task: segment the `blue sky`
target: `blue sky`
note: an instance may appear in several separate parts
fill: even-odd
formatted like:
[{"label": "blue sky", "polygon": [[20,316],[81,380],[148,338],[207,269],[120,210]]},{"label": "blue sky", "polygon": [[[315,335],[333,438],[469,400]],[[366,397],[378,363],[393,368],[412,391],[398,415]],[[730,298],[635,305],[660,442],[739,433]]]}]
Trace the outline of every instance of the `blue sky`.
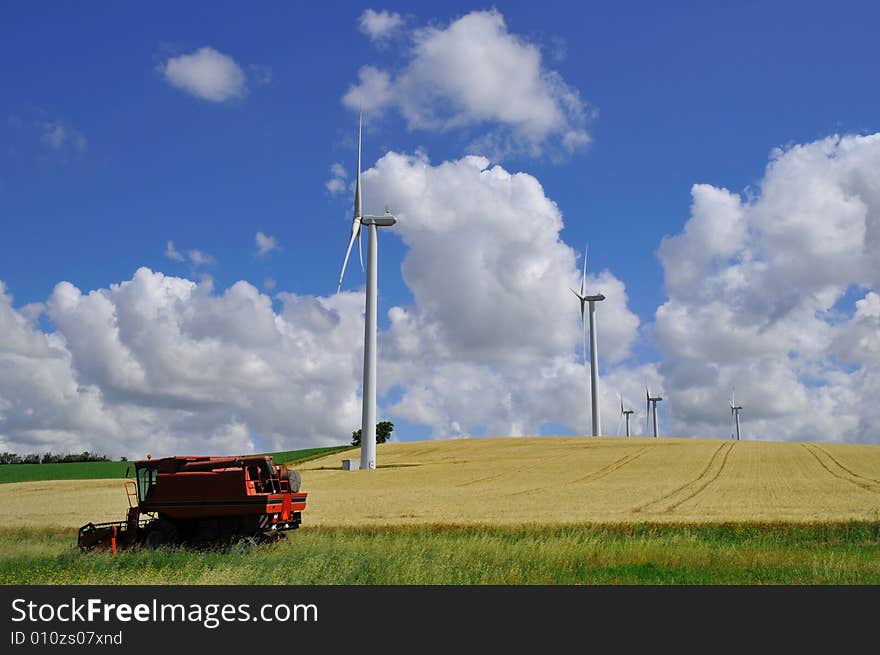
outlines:
[{"label": "blue sky", "polygon": [[[295,291],[320,292],[331,288],[347,227],[345,202],[329,200],[322,186],[334,160],[351,167],[355,116],[339,102],[360,65],[393,59],[392,53],[375,52],[357,28],[357,18],[370,3],[332,3],[333,9],[267,2],[256,9],[237,3],[217,3],[210,12],[166,2],[137,7],[96,3],[86,10],[76,3],[30,4],[6,7],[1,50],[6,66],[2,210],[10,233],[2,252],[4,279],[20,303],[42,300],[60,278],[91,289],[128,276],[139,264],[162,266],[166,238],[210,252],[222,263],[213,274],[221,284],[273,275]],[[702,3],[625,3],[594,7],[548,2],[498,4],[511,30],[565,56],[552,64],[599,114],[589,125],[594,144],[563,163],[512,158],[505,166],[534,173],[565,213],[565,240],[575,245],[591,240],[598,265],[625,270],[636,308],[649,313],[662,299],[662,278],[654,252],[661,236],[678,231],[686,218],[690,184],[704,181],[738,191],[759,180],[770,148],[842,132],[876,132],[880,87],[873,83],[877,50],[870,32],[878,11],[872,3],[840,3],[831,11],[825,3],[738,3],[722,9]],[[154,69],[166,53],[189,51],[207,44],[242,61],[272,69],[272,82],[230,106],[198,102],[165,85]],[[460,156],[467,137],[406,130],[391,118],[366,137],[366,160],[387,149],[410,150],[423,145],[435,161]],[[87,151],[71,161],[55,159],[41,148],[30,123],[43,117],[64,119],[88,137]],[[380,7],[414,16],[414,22],[448,21],[468,11],[494,6],[439,2],[426,9],[393,2]],[[285,261],[255,262],[241,246],[256,228],[277,236],[285,246]],[[386,277],[383,294],[404,293]],[[9,115],[22,119],[24,127],[9,125]]]},{"label": "blue sky", "polygon": [[[2,99],[0,103],[0,276],[16,313],[30,303],[45,303],[59,282],[67,281],[85,293],[131,279],[138,267],[196,281],[209,274],[217,294],[242,279],[273,296],[275,312],[283,311],[278,291],[313,297],[332,295],[349,229],[350,194],[329,192],[330,166],[338,162],[353,174],[356,115],[342,100],[367,64],[398,76],[411,61],[412,36],[428,25],[442,31],[471,12],[494,10],[503,17],[506,33],[540,51],[542,70],[553,71],[578,97],[589,145],[567,152],[543,139],[533,151],[483,152],[473,144],[504,121],[478,120],[441,130],[412,124],[393,104],[369,116],[364,146],[365,170],[387,153],[425,153],[431,164],[482,153],[509,172],[524,172],[536,179],[565,222],[558,238],[578,253],[589,240],[591,271],[606,270],[625,285],[629,311],[640,323],[622,361],[635,377],[674,387],[673,347],[660,347],[653,333],[657,309],[670,299],[658,250],[664,236],[681,234],[691,214],[691,185],[703,183],[738,193],[760,193],[771,150],[818,142],[834,134],[864,136],[880,131],[880,88],[874,81],[879,52],[873,34],[880,12],[873,3],[609,3],[603,6],[565,2],[474,4],[218,3],[211,4],[35,3],[4,5],[0,29]],[[163,70],[169,61],[208,46],[234,61],[246,77],[246,94],[221,101],[206,100],[170,84]],[[387,309],[420,305],[400,271],[409,248],[401,237],[385,231],[380,242],[381,325],[388,329]],[[388,38],[372,40],[358,25],[367,8],[400,15],[400,25]],[[862,273],[838,281],[846,320],[874,286]],[[419,413],[409,409],[396,419],[416,436],[436,436],[454,415],[434,424],[413,419]],[[195,249],[213,258],[206,266],[167,258],[169,239],[182,254]],[[259,231],[274,238],[281,248],[259,257],[253,236]],[[875,429],[871,421],[834,438],[862,440]],[[821,356],[794,374],[808,389]],[[59,328],[49,311],[32,328],[48,335]],[[578,431],[573,422],[542,417],[536,424]],[[701,430],[707,424],[682,413],[671,422]],[[498,432],[497,425],[474,419],[468,433]],[[388,407],[407,394],[404,381],[384,401]],[[345,286],[356,291],[363,277],[351,268]],[[7,443],[20,446],[29,440],[8,430]],[[844,366],[849,372],[867,366],[859,357]],[[786,412],[767,408],[768,426]],[[63,444],[79,443],[73,428]],[[114,394],[96,382],[107,402]],[[263,433],[245,420],[248,434]],[[650,375],[640,367],[662,365]]]}]

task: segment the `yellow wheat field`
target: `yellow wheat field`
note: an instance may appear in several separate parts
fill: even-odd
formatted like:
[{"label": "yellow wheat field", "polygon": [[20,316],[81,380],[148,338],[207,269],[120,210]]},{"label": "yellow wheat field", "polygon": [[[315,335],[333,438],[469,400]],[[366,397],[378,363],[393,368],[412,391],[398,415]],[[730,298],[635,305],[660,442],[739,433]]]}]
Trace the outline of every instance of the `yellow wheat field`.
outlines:
[{"label": "yellow wheat field", "polygon": [[[864,445],[641,438],[539,437],[478,439],[384,444],[377,447],[377,471],[341,471],[342,458],[360,458],[357,449],[302,464],[303,490],[310,494],[303,526],[335,526],[449,523],[460,524],[576,523],[589,522],[670,522],[880,520],[880,446]],[[0,511],[7,527],[49,525],[76,527],[88,521],[122,519],[127,505],[121,481],[94,480],[0,484]]]}]

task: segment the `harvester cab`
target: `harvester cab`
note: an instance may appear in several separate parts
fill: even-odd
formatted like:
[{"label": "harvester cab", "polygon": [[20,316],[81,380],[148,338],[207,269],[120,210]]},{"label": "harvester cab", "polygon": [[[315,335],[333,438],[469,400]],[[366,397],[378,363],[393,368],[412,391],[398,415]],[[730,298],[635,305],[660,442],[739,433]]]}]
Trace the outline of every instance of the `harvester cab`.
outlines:
[{"label": "harvester cab", "polygon": [[299,473],[274,464],[270,456],[220,457],[202,457],[187,456],[135,461],[134,480],[126,480],[129,510],[125,521],[85,524],[79,531],[78,544],[84,551],[101,545],[113,549],[139,543],[152,547],[183,542],[209,544],[229,542],[243,538],[261,540],[283,537],[286,531],[297,528],[301,522],[301,512],[305,509],[307,494],[300,491],[301,477]]},{"label": "harvester cab", "polygon": [[135,463],[135,482],[137,493],[137,499],[139,504],[148,497],[156,485],[158,475],[158,463],[151,460],[143,460]]}]

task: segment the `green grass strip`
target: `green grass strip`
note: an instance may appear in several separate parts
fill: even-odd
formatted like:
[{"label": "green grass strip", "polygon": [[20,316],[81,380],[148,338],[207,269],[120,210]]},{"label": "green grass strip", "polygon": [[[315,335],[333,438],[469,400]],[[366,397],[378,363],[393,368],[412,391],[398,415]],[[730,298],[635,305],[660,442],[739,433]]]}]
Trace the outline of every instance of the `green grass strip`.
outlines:
[{"label": "green grass strip", "polygon": [[570,526],[466,527],[449,525],[369,528],[302,528],[284,542],[245,549],[198,550],[179,548],[157,550],[131,549],[114,556],[105,552],[80,553],[75,546],[75,531],[16,530],[0,531],[0,584],[359,584],[422,585],[542,584],[559,585],[594,584],[831,584],[880,585],[880,522],[842,523],[790,524],[588,525]]}]

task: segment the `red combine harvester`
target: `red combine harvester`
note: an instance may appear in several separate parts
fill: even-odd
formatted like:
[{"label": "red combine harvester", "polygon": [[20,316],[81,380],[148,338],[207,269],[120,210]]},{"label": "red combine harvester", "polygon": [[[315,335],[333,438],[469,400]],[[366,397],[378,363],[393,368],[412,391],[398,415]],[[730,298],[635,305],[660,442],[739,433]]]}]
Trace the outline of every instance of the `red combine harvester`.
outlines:
[{"label": "red combine harvester", "polygon": [[221,544],[243,539],[263,540],[284,537],[284,531],[299,527],[307,496],[299,491],[301,478],[298,472],[274,465],[271,456],[224,457],[202,457],[187,456],[135,461],[135,480],[125,480],[129,508],[126,521],[87,524],[79,529],[78,544],[83,551],[98,547],[113,548],[141,544],[151,547],[180,543]]}]

